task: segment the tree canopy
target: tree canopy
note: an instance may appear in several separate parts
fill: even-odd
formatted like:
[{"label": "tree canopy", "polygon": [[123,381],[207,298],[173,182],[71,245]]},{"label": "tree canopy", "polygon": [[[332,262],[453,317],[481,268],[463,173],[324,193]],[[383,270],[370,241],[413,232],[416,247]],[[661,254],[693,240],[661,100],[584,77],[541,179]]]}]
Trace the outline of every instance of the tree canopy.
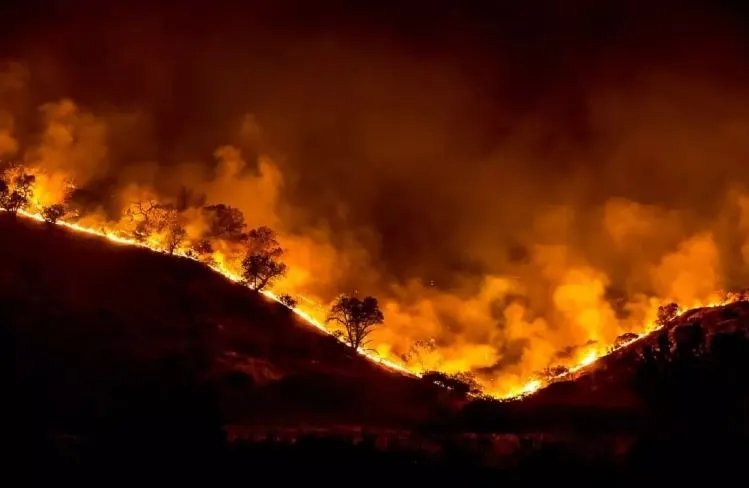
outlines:
[{"label": "tree canopy", "polygon": [[260,291],[285,274],[287,270],[287,265],[280,260],[284,252],[277,241],[275,232],[270,228],[263,226],[252,230],[248,234],[248,248],[247,253],[242,263],[244,282],[254,290]]},{"label": "tree canopy", "polygon": [[384,315],[379,306],[377,299],[369,295],[363,299],[347,295],[341,295],[333,305],[325,322],[336,322],[344,327],[347,341],[352,348],[358,349],[367,343],[366,339],[371,333],[375,326],[384,322]]}]

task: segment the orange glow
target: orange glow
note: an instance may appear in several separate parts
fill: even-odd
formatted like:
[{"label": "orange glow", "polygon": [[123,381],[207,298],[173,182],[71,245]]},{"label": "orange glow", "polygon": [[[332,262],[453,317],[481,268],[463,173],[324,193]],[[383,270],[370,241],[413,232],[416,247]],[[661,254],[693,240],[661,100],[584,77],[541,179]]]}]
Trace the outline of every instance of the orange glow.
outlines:
[{"label": "orange glow", "polygon": [[[544,381],[536,379],[528,381],[503,392],[491,391],[487,393],[496,398],[505,400],[524,397],[533,394],[554,381],[560,380],[593,364],[609,354],[631,345],[649,333],[659,329],[655,324],[651,324],[642,335],[618,347],[607,350],[606,348],[593,348],[588,351],[567,372]],[[75,232],[101,237],[114,244],[141,247],[157,252],[164,252],[158,239],[141,242],[126,236],[115,230],[97,229],[86,227],[70,222],[58,221],[57,225]],[[387,369],[414,376],[420,376],[420,372],[408,369],[405,365],[380,357],[378,354],[359,349],[359,354]],[[327,334],[333,334],[322,322],[303,310],[294,307],[294,313],[309,325]],[[223,265],[212,265],[211,269],[225,278],[233,282],[241,282],[241,277]],[[21,210],[18,215],[40,222],[45,221],[40,213]],[[281,304],[277,295],[271,291],[262,291],[263,295]],[[733,298],[729,297],[725,300],[702,305],[708,307],[722,305]],[[197,260],[180,251],[174,254],[185,259]]]},{"label": "orange glow", "polygon": [[[654,271],[664,299],[640,297],[629,303],[637,312],[628,323],[619,320],[603,294],[609,279],[602,272],[570,260],[566,250],[558,247],[540,247],[536,253],[539,265],[548,279],[555,283],[550,295],[561,324],[555,329],[543,318],[530,316],[528,308],[518,302],[511,302],[503,309],[507,338],[528,341],[519,367],[511,374],[504,373],[493,378],[477,378],[485,393],[499,399],[518,398],[533,394],[549,384],[594,367],[599,359],[624,347],[628,347],[658,328],[654,322],[659,305],[676,300],[688,308],[719,305],[736,298],[710,291],[720,282],[715,273],[716,250],[712,238],[705,234],[684,242],[677,252],[666,257]],[[416,377],[429,370],[458,373],[492,365],[499,359],[496,349],[476,340],[423,351],[417,357],[403,358],[398,352],[398,346],[405,338],[394,332],[414,323],[416,317],[436,324],[445,309],[463,322],[475,324],[486,323],[486,340],[491,341],[496,329],[488,309],[495,298],[523,291],[518,281],[503,277],[487,277],[479,293],[469,300],[440,296],[438,301],[422,298],[410,310],[394,300],[383,301],[386,323],[375,340],[375,350],[359,349],[361,355],[387,369]],[[336,270],[323,268],[311,270],[304,265],[316,266],[321,250],[298,236],[290,236],[282,243],[298,251],[290,256],[290,274],[279,281],[275,291],[261,291],[265,296],[279,303],[282,292],[294,292],[300,301],[293,310],[302,321],[326,334],[334,333],[323,323],[326,307],[313,298],[300,294],[307,289],[304,285],[317,273]],[[155,232],[140,240],[136,239],[134,232],[140,216],[136,215],[114,222],[88,214],[75,222],[60,220],[56,224],[72,231],[100,237],[114,244],[141,247],[156,252],[166,252],[166,231]],[[209,261],[177,247],[173,255],[205,265],[232,282],[241,282],[238,263],[244,250],[240,244],[215,240]],[[42,222],[42,206],[62,201],[71,186],[66,178],[32,169],[30,173],[36,176],[33,199],[18,215]],[[124,201],[158,202],[158,196],[146,188],[129,187],[119,197]],[[188,209],[181,215],[189,240],[199,237],[205,225],[200,216],[190,214]],[[567,344],[579,344],[564,356],[560,356],[560,348],[548,335],[560,331]],[[624,332],[632,333],[634,339],[612,348],[615,339]],[[559,367],[557,374],[538,378],[538,372],[551,366]],[[221,157],[237,159],[239,155],[225,150]],[[625,235],[628,229],[616,227],[617,236]],[[273,170],[266,168],[266,172],[280,178]],[[411,290],[403,289],[401,295],[408,296]]]},{"label": "orange glow", "polygon": [[[56,224],[72,231],[104,238],[113,243],[144,248],[157,252],[162,252],[158,239],[144,242],[140,242],[132,238],[122,236],[117,231],[98,230],[59,220]],[[414,374],[401,365],[380,357],[367,351],[359,350],[360,354],[372,361],[389,369],[407,374]],[[306,323],[327,334],[333,334],[321,322],[302,310],[294,307],[293,311]],[[241,277],[227,268],[220,266],[209,266],[214,271],[229,280],[236,283],[241,281]],[[40,213],[35,213],[21,210],[18,215],[44,223],[44,219]],[[265,296],[281,304],[277,295],[270,291],[260,291]],[[198,261],[178,250],[174,255],[187,259]]]}]

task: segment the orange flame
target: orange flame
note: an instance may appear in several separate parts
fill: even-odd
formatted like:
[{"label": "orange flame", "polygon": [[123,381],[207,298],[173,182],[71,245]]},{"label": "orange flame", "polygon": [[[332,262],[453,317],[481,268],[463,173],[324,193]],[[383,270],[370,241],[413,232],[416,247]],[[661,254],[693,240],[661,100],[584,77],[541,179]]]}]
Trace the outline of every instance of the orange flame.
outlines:
[{"label": "orange flame", "polygon": [[[551,383],[570,377],[590,367],[602,358],[623,348],[631,346],[650,333],[660,328],[652,321],[644,329],[643,333],[624,343],[609,347],[598,342],[577,352],[577,358],[567,369],[555,376],[530,379],[520,378],[514,386],[505,385],[497,391],[485,392],[495,398],[504,400],[524,397],[533,394]],[[129,231],[76,223],[60,220],[56,224],[77,233],[83,233],[103,238],[114,244],[140,247],[156,252],[165,252],[165,237],[155,234],[142,241],[136,240]],[[409,369],[405,364],[392,361],[375,352],[359,348],[358,353],[384,368],[404,374],[418,377],[422,376],[422,370]],[[39,210],[43,204],[55,200],[47,187],[49,182],[45,180],[44,184],[37,183],[36,187],[43,186],[43,190],[34,194],[39,196],[29,203],[32,210],[21,210],[18,215],[41,222],[45,220]],[[231,269],[225,253],[215,251],[213,262],[206,265],[214,271],[232,282],[242,282],[241,277]],[[307,324],[326,334],[333,335],[333,332],[309,312],[296,305],[292,310]],[[557,292],[555,299],[567,302],[571,300],[581,300],[590,298],[578,292],[574,281],[568,287]],[[729,297],[725,299],[715,299],[705,303],[689,303],[693,307],[714,307],[733,300]],[[600,317],[582,314],[577,320],[596,325]],[[203,263],[196,258],[177,248],[173,254],[179,257]],[[320,309],[319,305],[304,297],[301,297],[310,311]],[[263,295],[277,302],[282,303],[274,292],[262,290]],[[55,186],[63,186],[65,181],[61,180]],[[653,302],[654,309],[661,303]],[[343,342],[344,338],[336,337]]]},{"label": "orange flame", "polygon": [[[144,242],[140,242],[132,238],[125,237],[114,231],[84,227],[77,224],[63,221],[59,221],[55,224],[78,233],[83,233],[103,238],[113,243],[144,248],[156,252],[162,252],[157,239],[148,240]],[[415,375],[403,366],[380,357],[367,351],[360,349],[359,353],[368,359],[388,369],[411,375]],[[332,332],[319,321],[303,311],[296,308],[291,309],[306,323],[331,336]],[[242,278],[225,267],[220,265],[213,265],[211,269],[225,278],[235,283],[240,282]],[[21,210],[18,215],[44,223],[44,218],[40,213]],[[277,302],[282,303],[276,294],[264,290],[260,292],[265,296]],[[196,261],[196,259],[178,250],[173,254],[179,257]]]}]

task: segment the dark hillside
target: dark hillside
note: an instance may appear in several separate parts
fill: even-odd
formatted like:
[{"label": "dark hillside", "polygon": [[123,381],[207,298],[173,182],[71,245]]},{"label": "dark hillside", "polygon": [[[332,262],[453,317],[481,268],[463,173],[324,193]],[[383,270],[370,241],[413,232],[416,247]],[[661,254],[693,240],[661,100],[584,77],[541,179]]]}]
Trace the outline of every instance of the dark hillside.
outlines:
[{"label": "dark hillside", "polygon": [[675,318],[662,329],[652,333],[633,344],[599,360],[577,374],[570,380],[553,384],[524,401],[524,405],[549,405],[558,404],[596,406],[608,408],[618,407],[627,408],[635,408],[640,406],[640,400],[632,388],[632,383],[641,365],[644,348],[659,349],[659,341],[667,336],[674,353],[682,345],[686,345],[690,339],[690,327],[696,324],[700,327],[704,349],[710,349],[714,336],[736,332],[747,333],[749,329],[749,302],[739,301],[722,306],[716,307],[692,309]]},{"label": "dark hillside", "polygon": [[293,312],[188,260],[163,256],[144,249],[112,244],[104,240],[0,214],[0,308],[5,364],[20,410],[44,430],[78,435],[88,430],[99,433],[102,424],[123,425],[118,419],[165,407],[175,419],[186,404],[195,402],[179,396],[164,401],[169,385],[182,384],[209,391],[218,408],[216,414],[222,424],[291,425],[409,425],[427,418],[435,390],[418,381],[386,370],[350,352],[345,346],[296,319]]},{"label": "dark hillside", "polygon": [[[721,306],[689,310],[671,320],[661,329],[599,360],[564,381],[555,382],[530,397],[507,402],[477,400],[463,410],[457,420],[458,429],[489,432],[526,433],[544,433],[556,438],[581,439],[587,436],[609,439],[619,449],[624,449],[643,433],[668,431],[668,435],[714,435],[721,432],[742,432],[747,423],[749,396],[747,369],[749,358],[749,302],[738,301]],[[733,421],[728,429],[719,423]],[[696,422],[701,416],[711,421]]]}]

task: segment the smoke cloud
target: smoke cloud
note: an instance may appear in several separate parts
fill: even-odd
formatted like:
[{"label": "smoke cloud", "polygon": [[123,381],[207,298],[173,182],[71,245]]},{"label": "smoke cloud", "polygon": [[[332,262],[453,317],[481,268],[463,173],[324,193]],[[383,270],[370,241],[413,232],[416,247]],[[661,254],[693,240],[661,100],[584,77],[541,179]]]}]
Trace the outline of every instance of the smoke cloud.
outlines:
[{"label": "smoke cloud", "polygon": [[[56,201],[73,185],[115,195],[120,212],[138,198],[174,201],[183,187],[204,195],[206,205],[222,203],[242,210],[249,226],[269,225],[278,232],[290,271],[276,289],[302,297],[301,305],[319,316],[340,291],[378,296],[387,322],[372,337],[372,347],[387,358],[407,357],[412,368],[474,373],[493,391],[508,391],[546,367],[577,364],[592,348],[605,349],[624,332],[645,330],[663,300],[693,307],[719,298],[721,291],[746,286],[749,257],[749,194],[741,189],[749,176],[749,95],[741,55],[747,44],[734,13],[697,5],[645,10],[637,1],[598,7],[596,2],[571,2],[569,7],[520,8],[504,11],[448,12],[434,6],[404,9],[403,26],[387,23],[375,12],[346,12],[344,27],[333,29],[327,7],[312,15],[294,2],[285,2],[285,11],[257,7],[250,27],[232,19],[236,14],[200,12],[202,20],[180,14],[170,36],[161,31],[162,12],[137,9],[114,20],[103,14],[80,20],[79,32],[52,46],[44,41],[72,29],[63,19],[18,41],[23,57],[0,75],[0,155],[22,154],[41,176],[39,203]],[[189,235],[198,236],[206,224],[199,209],[185,210]],[[96,71],[81,61],[82,53],[93,56],[107,52]],[[434,340],[435,350],[412,351],[419,339]],[[115,222],[125,217],[101,210],[95,218]],[[419,28],[407,16],[419,17],[435,29]],[[23,97],[6,97],[8,90],[26,93]],[[497,13],[499,27],[485,20]]]}]

